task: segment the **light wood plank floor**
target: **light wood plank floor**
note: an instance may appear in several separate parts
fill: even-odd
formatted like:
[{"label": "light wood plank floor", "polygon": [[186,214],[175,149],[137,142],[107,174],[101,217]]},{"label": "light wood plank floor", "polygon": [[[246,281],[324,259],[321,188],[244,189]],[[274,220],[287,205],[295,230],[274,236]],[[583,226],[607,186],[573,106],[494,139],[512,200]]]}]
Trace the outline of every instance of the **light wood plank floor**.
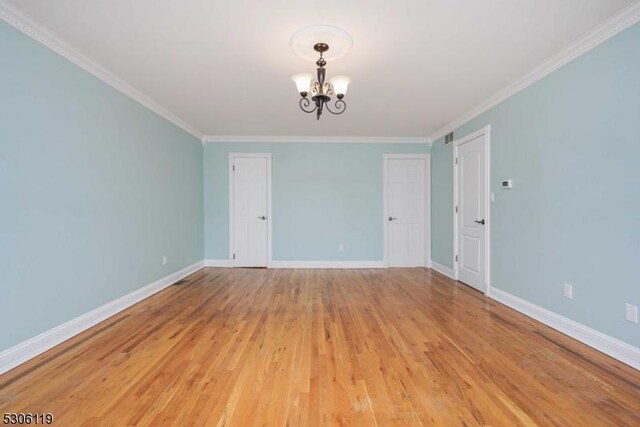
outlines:
[{"label": "light wood plank floor", "polygon": [[0,412],[53,412],[56,425],[153,425],[283,426],[328,425],[386,426],[391,425],[565,425],[569,426],[640,425],[640,373],[428,269],[350,270],[276,270],[207,268],[0,377]]}]

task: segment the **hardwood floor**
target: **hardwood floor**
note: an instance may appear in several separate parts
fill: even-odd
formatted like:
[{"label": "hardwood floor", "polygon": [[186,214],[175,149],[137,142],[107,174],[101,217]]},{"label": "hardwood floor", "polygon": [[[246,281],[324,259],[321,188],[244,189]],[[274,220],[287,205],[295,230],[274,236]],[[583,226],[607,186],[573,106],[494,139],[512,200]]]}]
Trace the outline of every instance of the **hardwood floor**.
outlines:
[{"label": "hardwood floor", "polygon": [[349,270],[276,270],[207,268],[0,377],[0,412],[52,412],[57,425],[71,426],[80,425],[215,425],[219,426],[392,425],[566,425],[571,426],[640,425],[640,373],[429,269]]}]

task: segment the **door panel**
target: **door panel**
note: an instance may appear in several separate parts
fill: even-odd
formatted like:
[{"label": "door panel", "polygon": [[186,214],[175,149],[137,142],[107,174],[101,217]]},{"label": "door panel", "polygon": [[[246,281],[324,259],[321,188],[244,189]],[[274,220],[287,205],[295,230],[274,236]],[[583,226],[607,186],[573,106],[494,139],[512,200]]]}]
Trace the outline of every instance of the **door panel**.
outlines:
[{"label": "door panel", "polygon": [[268,158],[239,158],[234,158],[233,185],[233,249],[235,256],[234,266],[250,266],[254,267],[267,266],[268,262],[268,214],[267,164]]},{"label": "door panel", "polygon": [[485,134],[462,144],[457,147],[458,166],[457,171],[458,195],[458,219],[457,223],[458,231],[458,280],[484,292],[486,288],[485,273],[485,225],[479,223],[484,219],[486,198],[485,189]]},{"label": "door panel", "polygon": [[387,204],[386,208],[388,265],[392,267],[411,267],[424,265],[425,249],[425,208],[426,192],[425,183],[426,161],[422,159],[406,158],[408,159],[386,159],[387,165]]},{"label": "door panel", "polygon": [[476,273],[481,273],[480,261],[481,255],[481,240],[467,235],[462,238],[462,252],[465,256],[461,259],[462,267],[466,270]]}]

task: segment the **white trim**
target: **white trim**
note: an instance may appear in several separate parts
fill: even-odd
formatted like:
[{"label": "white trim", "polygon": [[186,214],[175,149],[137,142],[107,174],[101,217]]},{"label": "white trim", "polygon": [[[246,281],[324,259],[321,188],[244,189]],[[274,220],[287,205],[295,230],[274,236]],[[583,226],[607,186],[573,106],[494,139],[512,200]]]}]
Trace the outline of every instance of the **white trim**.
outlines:
[{"label": "white trim", "polygon": [[232,264],[230,259],[205,259],[204,262],[204,267],[232,267]]},{"label": "white trim", "polygon": [[203,261],[199,261],[193,264],[106,304],[15,346],[0,352],[0,374],[5,372],[39,355],[57,345],[84,331],[127,308],[160,291],[203,268]]},{"label": "white trim", "polygon": [[424,257],[425,255],[424,267],[431,268],[431,160],[431,155],[427,153],[426,157],[425,180],[425,190],[426,194],[425,203],[425,228],[424,232],[425,236],[425,250]]},{"label": "white trim", "polygon": [[267,160],[267,263],[266,267],[271,267],[272,261],[272,174],[271,170],[272,160],[272,153],[229,153],[228,173],[229,178],[229,253],[230,267],[235,267],[235,261],[232,256],[235,252],[234,245],[234,176],[233,169],[234,159],[239,158],[263,158]]},{"label": "white trim", "polygon": [[204,134],[138,90],[116,75],[73,48],[60,38],[19,11],[4,0],[0,0],[0,19],[6,22],[37,41],[114,88],[200,140]]},{"label": "white trim", "polygon": [[640,370],[640,348],[635,347],[565,317],[494,287],[489,289],[488,296],[493,299],[517,311],[542,323],[575,339],[636,369]]},{"label": "white trim", "polygon": [[450,268],[435,262],[435,261],[431,260],[431,266],[430,268],[450,278],[455,280],[454,277],[454,273],[452,269]]},{"label": "white trim", "polygon": [[383,224],[383,264],[384,268],[389,268],[388,241],[388,214],[387,210],[388,192],[387,186],[388,168],[388,160],[397,159],[413,159],[424,160],[425,164],[425,175],[424,179],[425,187],[425,202],[424,213],[425,211],[424,238],[425,250],[423,263],[422,267],[429,267],[431,260],[431,204],[430,169],[431,165],[430,158],[430,154],[423,154],[383,154]]},{"label": "white trim", "polygon": [[272,268],[287,269],[375,269],[384,268],[383,261],[276,261],[275,259],[272,263]]},{"label": "white trim", "polygon": [[559,53],[551,57],[536,68],[518,80],[504,88],[496,94],[450,123],[431,134],[430,139],[434,141],[454,130],[509,98],[561,67],[599,45],[634,24],[640,21],[640,1],[637,1],[612,17]]},{"label": "white trim", "polygon": [[456,261],[456,256],[459,252],[458,243],[458,214],[455,207],[459,205],[458,200],[459,195],[458,192],[458,165],[456,162],[459,146],[463,144],[484,135],[485,149],[485,247],[485,268],[484,291],[485,295],[490,289],[490,268],[491,264],[490,259],[491,224],[490,205],[491,190],[490,179],[491,174],[490,149],[490,136],[491,126],[488,125],[481,129],[452,142],[453,148],[453,190],[454,194],[453,201],[454,239],[453,260],[453,276],[454,280],[458,280],[458,261]]},{"label": "white trim", "polygon": [[407,154],[383,154],[383,159],[410,159],[429,160],[429,153],[411,153]]},{"label": "white trim", "polygon": [[349,144],[353,143],[374,144],[420,144],[431,145],[432,141],[426,137],[388,137],[328,136],[324,137],[316,136],[258,136],[250,135],[246,136],[234,135],[205,135],[202,139],[203,145],[209,143],[330,143]]}]

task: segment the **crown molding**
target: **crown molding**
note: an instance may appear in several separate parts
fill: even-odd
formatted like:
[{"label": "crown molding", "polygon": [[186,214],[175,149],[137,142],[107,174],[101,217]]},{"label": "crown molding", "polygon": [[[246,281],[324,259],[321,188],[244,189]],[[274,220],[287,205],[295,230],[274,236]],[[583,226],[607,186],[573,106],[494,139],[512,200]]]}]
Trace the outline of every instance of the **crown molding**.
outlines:
[{"label": "crown molding", "polygon": [[360,143],[363,144],[422,144],[431,145],[432,141],[426,137],[375,137],[341,136],[329,136],[325,137],[317,136],[255,136],[251,135],[247,136],[229,135],[205,135],[202,139],[202,144],[213,143],[323,143],[346,144]]},{"label": "crown molding", "polygon": [[57,36],[20,12],[4,0],[0,0],[0,19],[24,33],[83,69],[114,88],[185,131],[199,139],[203,136],[201,132],[160,105],[111,72],[82,54],[62,40]]},{"label": "crown molding", "polygon": [[535,69],[474,108],[467,112],[457,119],[436,131],[429,138],[434,141],[440,138],[514,95],[566,64],[592,49],[631,26],[640,21],[640,0],[632,4],[601,24],[561,52],[548,59]]}]

